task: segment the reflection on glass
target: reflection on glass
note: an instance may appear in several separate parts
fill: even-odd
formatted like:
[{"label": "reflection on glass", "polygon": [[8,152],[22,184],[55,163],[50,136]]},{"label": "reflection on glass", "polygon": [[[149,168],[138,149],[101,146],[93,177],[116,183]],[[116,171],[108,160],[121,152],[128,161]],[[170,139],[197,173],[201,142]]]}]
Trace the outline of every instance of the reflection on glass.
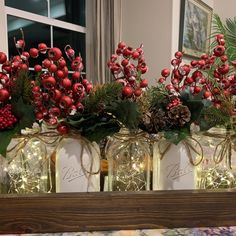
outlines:
[{"label": "reflection on glass", "polygon": [[[85,66],[86,57],[85,52],[85,34],[83,33],[76,32],[59,28],[55,27],[53,27],[53,45],[60,48],[60,49],[64,49],[65,46],[69,44],[75,50],[76,54],[76,57],[80,53],[83,59],[84,65]],[[70,64],[69,62],[68,65]]]},{"label": "reflection on glass", "polygon": [[50,11],[51,17],[60,20],[79,25],[84,26],[85,26],[85,0],[50,0]]},{"label": "reflection on glass", "polygon": [[5,5],[11,7],[22,10],[37,14],[45,16],[48,16],[47,1],[48,0],[26,0],[22,1],[16,0],[5,0]]},{"label": "reflection on glass", "polygon": [[[50,46],[50,26],[44,24],[18,18],[18,17],[9,16],[7,17],[8,29],[8,37],[9,57],[10,57],[17,54],[16,48],[14,42],[14,37],[17,39],[21,39],[21,33],[19,29],[21,28],[23,29],[25,38],[26,44],[25,50],[27,51],[31,48],[33,47],[37,47],[39,43],[43,42]],[[41,57],[36,58],[38,59],[34,59],[30,60],[30,66],[31,66],[38,62],[42,61]]]}]

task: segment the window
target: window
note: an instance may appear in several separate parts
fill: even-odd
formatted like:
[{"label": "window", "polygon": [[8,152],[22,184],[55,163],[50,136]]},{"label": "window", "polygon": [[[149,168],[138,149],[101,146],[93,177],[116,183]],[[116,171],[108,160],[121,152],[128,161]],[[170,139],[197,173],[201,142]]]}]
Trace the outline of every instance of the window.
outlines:
[{"label": "window", "polygon": [[26,44],[26,51],[31,47],[37,47],[38,43],[43,42],[51,47],[55,46],[63,49],[65,45],[70,44],[75,50],[78,55],[80,53],[84,61],[86,60],[85,39],[86,30],[85,23],[85,0],[26,0],[22,1],[16,0],[5,0],[5,4],[3,7],[5,10],[6,18],[6,26],[2,25],[0,27],[7,27],[5,31],[8,33],[8,48],[5,50],[9,52],[9,56],[16,54],[13,37],[20,38],[20,33],[19,29],[23,28]]}]

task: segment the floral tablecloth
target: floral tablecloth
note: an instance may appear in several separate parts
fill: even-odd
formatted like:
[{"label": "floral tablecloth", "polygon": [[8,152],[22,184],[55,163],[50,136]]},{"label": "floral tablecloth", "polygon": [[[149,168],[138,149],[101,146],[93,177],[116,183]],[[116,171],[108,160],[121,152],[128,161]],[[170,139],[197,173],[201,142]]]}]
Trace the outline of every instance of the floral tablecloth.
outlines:
[{"label": "floral tablecloth", "polygon": [[169,229],[147,230],[124,230],[120,231],[88,232],[66,233],[61,233],[39,234],[13,234],[9,235],[9,234],[6,236],[236,236],[236,227],[220,227],[216,228],[191,228]]}]

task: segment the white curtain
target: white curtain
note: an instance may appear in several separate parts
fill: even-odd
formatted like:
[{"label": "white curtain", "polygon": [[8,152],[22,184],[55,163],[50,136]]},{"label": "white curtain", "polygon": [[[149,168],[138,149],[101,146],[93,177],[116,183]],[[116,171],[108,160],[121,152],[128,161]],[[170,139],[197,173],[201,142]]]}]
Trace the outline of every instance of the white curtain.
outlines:
[{"label": "white curtain", "polygon": [[112,77],[107,66],[107,62],[110,58],[111,54],[115,52],[116,47],[121,37],[121,24],[122,15],[121,8],[122,10],[121,1],[123,0],[86,0],[86,25],[87,29],[86,40],[86,70],[87,76],[89,80],[93,81],[94,84],[98,83],[101,84],[110,81]]}]

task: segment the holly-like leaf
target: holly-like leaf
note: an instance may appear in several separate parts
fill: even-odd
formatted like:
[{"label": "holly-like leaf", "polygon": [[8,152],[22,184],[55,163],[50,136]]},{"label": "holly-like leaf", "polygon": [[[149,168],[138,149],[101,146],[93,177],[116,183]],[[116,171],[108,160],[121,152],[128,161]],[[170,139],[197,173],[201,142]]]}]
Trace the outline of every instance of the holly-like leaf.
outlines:
[{"label": "holly-like leaf", "polygon": [[138,126],[140,122],[141,115],[139,111],[137,103],[133,102],[129,100],[119,100],[119,101],[111,103],[105,110],[109,113],[116,117],[117,120],[123,124],[126,128],[131,129],[136,129]]},{"label": "holly-like leaf", "polygon": [[79,132],[85,137],[91,141],[95,141],[98,142],[107,136],[110,136],[119,131],[120,127],[118,123],[113,117],[108,115],[105,116],[94,114],[83,115],[79,114],[81,115],[76,115],[69,118],[66,121],[68,124]]},{"label": "holly-like leaf", "polygon": [[190,133],[189,129],[185,128],[180,128],[182,129],[170,130],[164,132],[164,137],[165,137],[167,141],[176,145],[181,141],[187,138],[190,134]]},{"label": "holly-like leaf", "polygon": [[205,100],[203,98],[203,91],[194,96],[192,94],[189,88],[188,88],[181,92],[181,100],[183,101],[183,105],[187,106],[189,109],[191,113],[191,119],[190,123],[194,122],[194,121],[198,120],[201,114],[201,112],[204,107],[209,105],[207,101],[206,103]]},{"label": "holly-like leaf", "polygon": [[6,157],[6,154],[7,148],[11,140],[16,133],[17,128],[15,127],[16,128],[5,130],[0,132],[0,154],[5,157]]}]

